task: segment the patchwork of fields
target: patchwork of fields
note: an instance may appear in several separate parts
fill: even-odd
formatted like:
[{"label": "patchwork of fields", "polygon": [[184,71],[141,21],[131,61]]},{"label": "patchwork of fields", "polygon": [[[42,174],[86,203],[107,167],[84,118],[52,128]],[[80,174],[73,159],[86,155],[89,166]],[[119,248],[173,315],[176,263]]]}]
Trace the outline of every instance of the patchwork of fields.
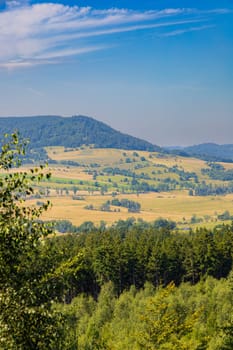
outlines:
[{"label": "patchwork of fields", "polygon": [[[222,221],[231,219],[233,212],[233,197],[232,180],[219,179],[220,175],[233,171],[233,163],[219,163],[221,173],[216,172],[213,165],[201,160],[187,157],[181,157],[153,152],[137,151],[128,151],[113,149],[98,149],[83,146],[77,149],[66,149],[62,147],[49,147],[45,149],[51,161],[47,170],[52,174],[50,179],[43,182],[38,189],[37,196],[29,200],[30,205],[38,205],[46,198],[52,202],[52,208],[43,216],[47,220],[69,220],[75,225],[79,225],[86,221],[91,221],[97,225],[102,221],[110,224],[119,220],[125,220],[130,217],[147,221],[153,221],[161,217],[176,221],[181,228],[194,227],[203,225],[210,226]],[[113,198],[126,199],[140,204],[140,210],[132,212],[126,208],[108,205],[106,210],[106,202],[110,203]],[[215,171],[215,178],[211,171]]]}]

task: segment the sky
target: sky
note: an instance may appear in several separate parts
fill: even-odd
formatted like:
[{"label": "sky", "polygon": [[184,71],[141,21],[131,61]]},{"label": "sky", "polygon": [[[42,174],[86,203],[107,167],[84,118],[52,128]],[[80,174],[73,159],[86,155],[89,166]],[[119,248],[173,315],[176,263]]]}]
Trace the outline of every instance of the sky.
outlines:
[{"label": "sky", "polygon": [[62,115],[60,116],[85,115],[95,118],[121,131],[147,140],[161,146],[178,145],[182,146],[210,142],[222,144],[233,143],[233,0],[123,0],[62,0],[53,1],[25,0],[0,0],[0,116]]}]

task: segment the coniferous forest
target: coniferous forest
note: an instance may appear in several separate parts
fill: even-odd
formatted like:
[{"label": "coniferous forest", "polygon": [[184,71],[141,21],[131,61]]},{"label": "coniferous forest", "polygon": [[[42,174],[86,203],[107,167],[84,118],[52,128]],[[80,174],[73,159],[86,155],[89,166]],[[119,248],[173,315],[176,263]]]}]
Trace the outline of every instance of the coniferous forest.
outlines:
[{"label": "coniferous forest", "polygon": [[10,168],[21,166],[18,157],[24,153],[25,144],[19,140],[17,134],[6,137],[0,156],[0,165],[3,175],[0,180],[0,349],[24,350],[35,349],[70,349],[74,350],[111,349],[233,349],[233,277],[232,270],[233,248],[233,225],[222,225],[212,229],[201,228],[187,233],[178,233],[172,225],[148,225],[143,222],[132,224],[121,222],[109,228],[104,227],[74,234],[68,233],[56,237],[52,224],[41,221],[40,216],[50,205],[49,201],[37,206],[27,206],[26,198],[34,193],[33,185],[51,176],[42,165],[27,172],[21,171],[9,172]]}]

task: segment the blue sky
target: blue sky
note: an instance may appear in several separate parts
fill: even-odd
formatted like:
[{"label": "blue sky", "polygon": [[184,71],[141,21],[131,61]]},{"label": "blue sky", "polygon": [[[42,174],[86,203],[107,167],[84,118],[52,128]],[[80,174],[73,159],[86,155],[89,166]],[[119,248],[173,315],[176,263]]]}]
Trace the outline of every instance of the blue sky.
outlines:
[{"label": "blue sky", "polygon": [[187,145],[205,142],[233,143],[232,131],[233,127],[233,1],[217,0],[178,1],[158,0],[130,1],[92,0],[54,1],[0,0],[0,116],[25,115],[61,115],[68,116],[77,114],[88,115],[104,122],[119,130],[143,138],[160,145]]}]

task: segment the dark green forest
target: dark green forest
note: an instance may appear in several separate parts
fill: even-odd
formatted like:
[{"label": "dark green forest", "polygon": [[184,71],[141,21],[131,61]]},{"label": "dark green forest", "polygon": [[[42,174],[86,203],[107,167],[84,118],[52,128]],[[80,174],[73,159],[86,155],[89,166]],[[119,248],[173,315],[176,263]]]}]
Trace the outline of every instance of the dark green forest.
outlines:
[{"label": "dark green forest", "polygon": [[5,173],[0,179],[0,350],[59,349],[85,350],[102,349],[117,350],[133,349],[210,349],[229,350],[233,348],[233,274],[232,270],[233,248],[233,225],[222,225],[212,230],[203,228],[185,233],[176,233],[175,226],[162,220],[153,224],[142,222],[122,221],[111,227],[90,225],[88,230],[80,229],[76,232],[56,236],[52,224],[40,221],[40,216],[51,204],[46,202],[34,207],[27,207],[26,199],[34,193],[33,185],[51,176],[43,166],[31,169],[30,176],[25,171],[11,172],[7,171],[12,167],[21,166],[17,156],[24,153],[25,146],[14,133],[6,139],[0,155],[0,167]]},{"label": "dark green forest", "polygon": [[[148,142],[132,136],[124,134],[115,130],[107,125],[92,118],[84,116],[63,117],[57,116],[38,116],[34,117],[12,117],[0,118],[0,132],[3,136],[6,133],[11,133],[17,130],[23,138],[30,139],[30,149],[38,149],[49,146],[79,147],[82,145],[93,145],[98,148],[113,148],[131,150],[159,151],[160,147],[153,145]],[[38,150],[34,151],[38,153]]]}]

